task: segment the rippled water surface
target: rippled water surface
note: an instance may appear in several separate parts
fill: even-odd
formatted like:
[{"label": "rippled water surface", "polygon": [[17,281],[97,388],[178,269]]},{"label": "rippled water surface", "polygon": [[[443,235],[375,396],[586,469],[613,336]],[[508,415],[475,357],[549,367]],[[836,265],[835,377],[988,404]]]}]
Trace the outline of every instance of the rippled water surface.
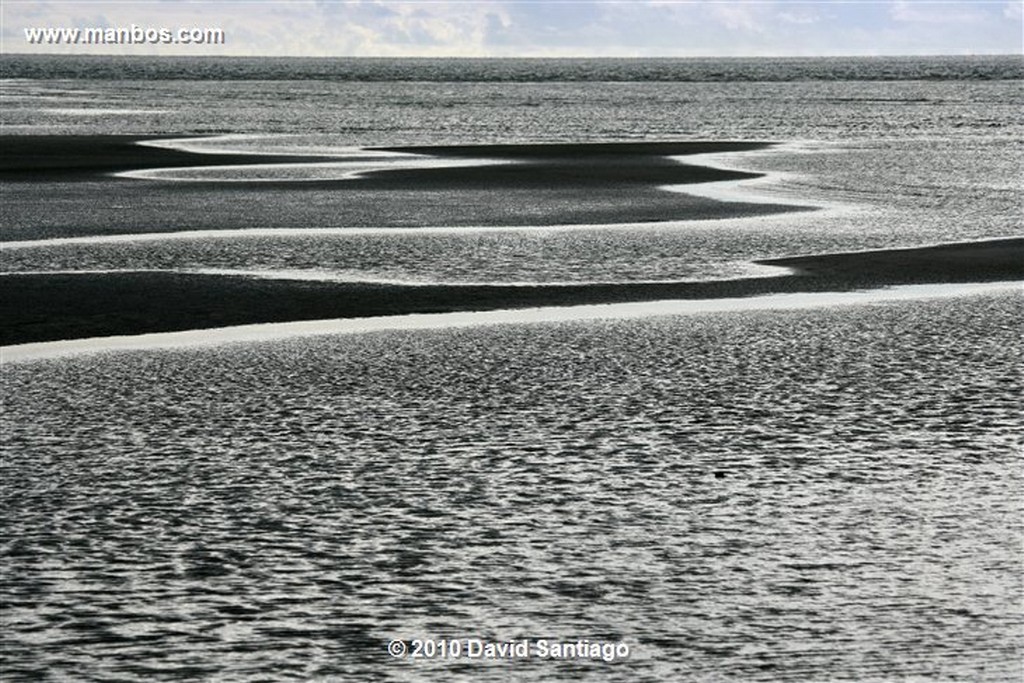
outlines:
[{"label": "rippled water surface", "polygon": [[[3,270],[174,269],[309,270],[337,279],[451,282],[594,282],[705,279],[750,275],[752,259],[806,253],[911,246],[1018,234],[1022,196],[1017,182],[1023,158],[1020,80],[969,81],[625,82],[457,82],[443,83],[373,82],[166,80],[156,92],[147,82],[98,79],[85,81],[23,80],[2,82],[6,106],[0,116],[6,134],[155,134],[168,137],[228,134],[190,143],[190,149],[321,153],[374,145],[709,140],[766,140],[782,144],[769,150],[691,160],[770,174],[766,180],[744,183],[725,198],[782,203],[811,203],[825,208],[813,215],[789,214],[764,218],[689,222],[683,205],[676,222],[652,227],[640,206],[628,228],[530,229],[530,198],[510,192],[401,193],[388,198],[388,225],[420,226],[421,207],[448,206],[451,214],[434,227],[478,226],[465,218],[475,205],[506,207],[519,229],[496,231],[452,231],[443,236],[381,231],[342,235],[270,236],[67,246],[43,244],[16,252],[0,248]],[[144,179],[53,182],[43,187],[11,185],[4,191],[15,224],[6,226],[4,241],[112,233],[168,233],[200,229],[380,227],[373,214],[350,216],[337,197],[342,188],[270,188],[208,180],[247,177],[247,170],[203,170],[208,181],[183,190],[180,183]],[[105,111],[126,101],[149,103],[155,111],[130,117]],[[92,117],[53,110],[54,100],[92,107]],[[557,196],[552,206],[573,206],[573,197]],[[629,200],[624,190],[606,198],[610,204]],[[703,185],[681,187],[684,192],[708,192]],[[294,169],[275,172],[287,178]]]},{"label": "rippled water surface", "polygon": [[[0,678],[7,680],[323,680],[1018,681],[1024,676],[1021,388],[1023,294],[1019,292],[814,308],[586,320],[399,330],[103,353],[3,362],[0,424]],[[712,199],[818,207],[768,216],[688,220],[697,201],[664,188],[591,194],[589,209],[636,205],[636,213],[611,226],[581,218],[581,196],[555,187],[542,193],[570,224],[534,226],[538,189],[408,188],[350,210],[341,191],[351,167],[329,169],[335,183],[243,183],[244,178],[308,180],[324,167],[190,170],[139,173],[134,177],[16,178],[5,184],[0,269],[9,272],[160,270],[352,281],[535,283],[705,280],[765,274],[755,259],[1014,236],[1020,232],[1021,57],[845,60],[206,60],[39,57],[0,55],[3,135],[159,135],[196,149],[320,154],[376,146],[510,143],[757,140],[780,143],[767,150],[682,160],[769,174],[757,180],[670,188]],[[414,638],[550,639],[624,642],[631,656],[619,661],[416,661],[388,656],[388,641]],[[679,207],[680,216],[656,224],[646,213],[654,205]]]},{"label": "rippled water surface", "polygon": [[[851,307],[367,334],[192,349],[112,353],[4,366],[3,527],[4,671],[15,679],[46,669],[55,678],[349,679],[540,680],[600,673],[610,680],[1018,680],[1022,674],[1020,400],[1020,294]],[[618,639],[631,644],[631,658],[617,662],[413,662],[387,656],[388,639],[427,637]]]}]

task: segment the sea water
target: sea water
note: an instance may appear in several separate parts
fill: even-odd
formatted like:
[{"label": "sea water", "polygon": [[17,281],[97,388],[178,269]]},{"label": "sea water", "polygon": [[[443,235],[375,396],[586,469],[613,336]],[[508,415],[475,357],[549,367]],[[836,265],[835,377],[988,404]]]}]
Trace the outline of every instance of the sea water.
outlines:
[{"label": "sea water", "polygon": [[[12,677],[358,680],[545,680],[599,676],[612,680],[1017,680],[1022,675],[1020,397],[1022,297],[1012,290],[932,299],[804,308],[414,329],[63,356],[3,366],[3,670]],[[777,202],[813,203],[821,210],[769,217],[655,225],[377,229],[313,231],[291,224],[229,236],[187,235],[196,207],[168,207],[160,230],[109,219],[126,236],[73,242],[52,225],[3,225],[5,242],[52,238],[37,245],[0,245],[5,270],[148,269],[298,271],[294,277],[507,282],[705,279],[747,274],[751,258],[1000,237],[1019,233],[1020,59],[511,62],[64,59],[5,57],[3,133],[218,135],[192,144],[212,148],[320,152],[367,145],[714,139],[776,140],[778,148],[703,161],[770,174],[761,180],[711,190]],[[623,642],[628,658],[393,658],[390,640]],[[55,185],[55,198],[90,190]]]},{"label": "sea water", "polygon": [[[221,60],[7,57],[3,64],[5,105],[0,117],[5,134],[144,134],[174,137],[184,149],[351,154],[353,147],[423,144],[727,140],[761,140],[779,143],[770,150],[692,160],[770,174],[761,180],[728,185],[726,198],[822,206],[822,212],[757,219],[684,222],[606,226],[552,226],[499,230],[475,229],[453,208],[460,229],[440,235],[414,230],[376,232],[372,215],[359,218],[360,231],[316,232],[308,228],[348,228],[346,217],[312,211],[331,191],[235,187],[221,202],[230,202],[237,222],[221,228],[285,228],[289,231],[226,234],[220,239],[102,242],[91,245],[40,244],[31,250],[0,248],[0,262],[6,271],[128,269],[287,271],[301,277],[412,282],[592,282],[696,280],[761,274],[749,262],[774,256],[917,245],[1011,235],[1019,232],[1022,120],[1022,58],[803,60],[506,60]],[[9,212],[26,207],[4,225],[5,241],[117,233],[174,233],[207,227],[210,198],[142,179],[130,189],[103,179],[53,185],[42,208],[37,189],[11,185],[4,190]],[[396,197],[410,227],[447,229],[449,225],[422,225],[416,214],[424,193]],[[457,208],[464,194],[429,197]],[[483,199],[498,204],[506,199],[496,193]],[[314,165],[305,177],[325,173]]]}]

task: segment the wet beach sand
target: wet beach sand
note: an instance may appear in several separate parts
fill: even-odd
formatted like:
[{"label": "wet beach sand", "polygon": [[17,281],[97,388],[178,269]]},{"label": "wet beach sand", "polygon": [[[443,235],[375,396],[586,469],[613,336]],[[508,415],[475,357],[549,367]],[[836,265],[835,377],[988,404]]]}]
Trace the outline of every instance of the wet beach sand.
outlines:
[{"label": "wet beach sand", "polygon": [[0,300],[0,314],[6,322],[0,343],[8,345],[55,340],[211,328],[244,324],[426,313],[488,310],[678,299],[704,299],[798,292],[846,291],[909,284],[1007,281],[1024,279],[1024,239],[1009,239],[928,247],[774,259],[761,263],[794,269],[790,275],[705,282],[514,286],[504,285],[404,285],[322,282],[166,272],[144,272],[69,274],[6,274],[0,281],[6,294]]},{"label": "wet beach sand", "polygon": [[[770,214],[804,207],[717,201],[659,189],[664,185],[753,178],[756,174],[683,164],[669,157],[714,152],[758,150],[770,145],[758,142],[702,142],[512,145],[382,148],[431,158],[491,159],[511,164],[403,169],[370,172],[354,179],[304,182],[199,182],[126,179],[110,175],[125,170],[324,161],[329,158],[237,154],[201,154],[136,144],[145,138],[118,136],[10,136],[0,138],[3,151],[0,175],[7,183],[5,239],[37,239],[55,235],[32,218],[50,220],[58,235],[133,234],[157,231],[169,219],[178,231],[280,225],[270,219],[296,208],[301,226],[478,225],[534,225],[718,218]],[[1024,280],[1024,239],[1005,239],[986,242],[777,259],[759,263],[792,269],[789,275],[702,282],[503,285],[341,283],[153,270],[108,272],[3,274],[0,313],[5,321],[0,344],[9,345],[66,339],[212,328],[242,324],[677,299],[704,299],[795,292],[841,291],[905,284]],[[110,212],[102,193],[112,192],[129,211]],[[29,197],[49,194],[52,202],[25,204]],[[147,211],[162,215],[164,222],[144,222]],[[264,215],[260,211],[283,197],[282,203]]]},{"label": "wet beach sand", "polygon": [[331,157],[322,157],[251,154],[198,154],[165,147],[154,147],[138,143],[167,139],[165,136],[71,135],[27,135],[23,136],[0,136],[0,180],[7,182],[32,182],[85,180],[102,175],[155,167],[176,168],[242,164],[289,163],[328,161]]},{"label": "wet beach sand", "polygon": [[339,161],[343,158],[193,153],[136,144],[153,138],[121,136],[0,136],[0,179],[5,185],[4,240],[29,240],[79,236],[246,228],[534,226],[655,222],[681,219],[707,219],[774,214],[806,208],[762,203],[722,202],[661,190],[661,186],[756,178],[762,175],[679,163],[668,156],[765,149],[771,145],[761,142],[695,142],[380,148],[369,152],[403,152],[442,162],[476,158],[504,163],[374,171],[343,180],[278,180],[215,182],[199,180],[161,180],[118,177],[115,173],[153,169],[178,169]]},{"label": "wet beach sand", "polygon": [[[379,186],[415,180],[419,182],[450,181],[544,186],[556,176],[573,186],[643,182],[701,182],[758,177],[759,174],[680,165],[666,157],[764,149],[772,145],[764,142],[709,142],[660,142],[565,144],[523,144],[379,147],[366,150],[449,158],[474,158],[512,160],[522,162],[515,167],[480,167],[444,169],[423,176],[389,173],[373,180]],[[0,136],[0,179],[9,182],[34,182],[60,180],[86,180],[100,175],[155,168],[178,168],[285,163],[316,163],[342,160],[338,155],[301,155],[221,152],[214,149],[203,153],[141,143],[168,140],[165,136],[65,135]],[[202,136],[187,136],[188,140],[203,140]]]}]

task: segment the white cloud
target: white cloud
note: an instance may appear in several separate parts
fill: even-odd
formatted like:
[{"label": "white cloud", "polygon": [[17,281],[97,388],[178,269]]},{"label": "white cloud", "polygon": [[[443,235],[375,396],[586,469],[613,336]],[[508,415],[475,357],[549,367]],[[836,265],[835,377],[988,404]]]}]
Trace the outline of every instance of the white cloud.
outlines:
[{"label": "white cloud", "polygon": [[[632,56],[914,54],[1021,52],[1021,1],[967,2],[920,0],[889,3],[812,0],[717,1],[711,2],[573,0],[569,3],[511,0],[442,0],[423,2],[404,0],[273,0],[217,3],[176,0],[145,2],[52,0],[38,3],[0,3],[4,52],[41,51],[25,42],[24,27],[95,27],[140,25],[151,27],[221,27],[227,35],[227,45],[205,49],[210,54],[337,56]],[[90,52],[199,54],[194,47],[93,46]]]},{"label": "white cloud", "polygon": [[986,16],[983,3],[981,7],[967,3],[931,2],[911,2],[907,0],[896,0],[890,10],[890,16],[897,22],[952,24],[977,23],[983,21]]},{"label": "white cloud", "polygon": [[776,14],[777,18],[784,23],[802,25],[808,25],[817,23],[820,19],[817,13],[806,11],[784,11]]},{"label": "white cloud", "polygon": [[763,32],[765,28],[763,17],[766,9],[765,5],[739,3],[711,3],[707,9],[709,16],[729,30],[756,33]]}]

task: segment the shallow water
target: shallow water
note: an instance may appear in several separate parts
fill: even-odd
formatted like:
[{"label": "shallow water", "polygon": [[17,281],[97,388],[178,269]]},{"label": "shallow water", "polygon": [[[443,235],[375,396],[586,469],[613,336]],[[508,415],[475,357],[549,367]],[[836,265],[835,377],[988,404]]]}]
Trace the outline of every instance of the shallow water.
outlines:
[{"label": "shallow water", "polygon": [[[4,366],[4,669],[14,676],[44,669],[54,676],[142,680],[157,674],[195,678],[417,678],[430,672],[449,680],[546,680],[602,673],[612,680],[813,680],[830,679],[1013,680],[1021,675],[1020,500],[1019,386],[1021,297],[1017,293],[852,307],[365,334],[173,351],[124,352]],[[391,660],[384,648],[389,638],[443,637],[604,639],[627,641],[633,654],[622,662],[492,662]]]},{"label": "shallow water", "polygon": [[[437,680],[491,681],[602,678],[619,681],[1019,680],[1023,676],[1021,411],[1022,295],[1018,293],[783,310],[401,330],[91,354],[2,364],[0,670],[10,679]],[[4,271],[139,269],[258,272],[263,276],[426,282],[608,282],[723,278],[755,274],[751,259],[1003,237],[1019,233],[1021,132],[1020,59],[794,60],[473,63],[482,81],[439,83],[463,72],[450,62],[421,61],[422,80],[405,81],[407,62],[341,62],[136,60],[153,71],[142,77],[116,58],[76,60],[1,57],[3,91],[3,133],[220,135],[199,146],[294,153],[377,145],[658,140],[769,140],[785,143],[771,150],[704,160],[771,175],[761,181],[690,189],[726,198],[822,206],[819,211],[756,218],[603,226],[392,229],[356,228],[323,211],[299,222],[287,207],[317,207],[324,195],[237,188],[203,194],[162,193],[157,179],[7,185],[0,262]],[[624,661],[412,661],[387,655],[389,639],[432,638],[622,640],[632,652]],[[197,231],[209,211],[231,200],[233,235]],[[420,196],[408,195],[398,207],[414,216]],[[71,234],[85,239],[21,242]]]},{"label": "shallow water", "polygon": [[[214,138],[184,144],[191,149],[326,153],[368,146],[660,140],[765,140],[784,143],[774,149],[697,160],[771,174],[766,180],[731,184],[732,200],[808,203],[826,207],[817,213],[687,223],[684,206],[677,222],[651,226],[639,210],[632,226],[453,231],[446,234],[360,230],[345,234],[294,234],[307,228],[379,227],[372,216],[347,216],[331,189],[301,190],[209,182],[231,193],[182,192],[181,184],[153,180],[53,183],[37,189],[13,184],[4,190],[10,219],[4,229],[4,242],[87,233],[172,233],[206,227],[211,210],[231,206],[229,228],[282,227],[288,232],[231,238],[58,245],[0,251],[3,270],[175,269],[304,270],[339,279],[435,282],[587,282],[654,281],[740,277],[755,274],[751,259],[1012,236],[1019,232],[1021,191],[1015,182],[1023,160],[1020,80],[1020,60],[1011,57],[973,60],[742,60],[725,64],[698,60],[464,64],[398,61],[381,63],[236,61],[201,65],[154,60],[149,70],[167,76],[156,89],[147,81],[110,79],[108,59],[74,62],[8,59],[16,74],[41,76],[54,69],[80,68],[88,80],[32,79],[0,81],[7,105],[0,114],[5,133],[154,134],[175,138],[214,134]],[[453,207],[450,221],[433,227],[465,225],[462,208],[474,202],[524,212],[530,203],[507,192],[475,193],[452,189],[451,193],[397,193],[388,204],[406,212],[396,223],[419,227],[418,207],[423,201]],[[465,76],[465,68],[482,69],[480,82],[416,82]],[[537,79],[550,69],[575,68],[573,81]],[[251,171],[207,170],[206,177],[245,177]],[[638,80],[608,83],[588,79],[633,73]],[[104,109],[124,109],[129,102],[139,115],[105,114]],[[385,80],[349,80],[367,69]],[[67,108],[96,110],[95,117],[59,112]],[[669,72],[701,82],[657,80]],[[285,67],[297,69],[288,80],[277,80]],[[941,80],[975,74],[987,80]]]}]

